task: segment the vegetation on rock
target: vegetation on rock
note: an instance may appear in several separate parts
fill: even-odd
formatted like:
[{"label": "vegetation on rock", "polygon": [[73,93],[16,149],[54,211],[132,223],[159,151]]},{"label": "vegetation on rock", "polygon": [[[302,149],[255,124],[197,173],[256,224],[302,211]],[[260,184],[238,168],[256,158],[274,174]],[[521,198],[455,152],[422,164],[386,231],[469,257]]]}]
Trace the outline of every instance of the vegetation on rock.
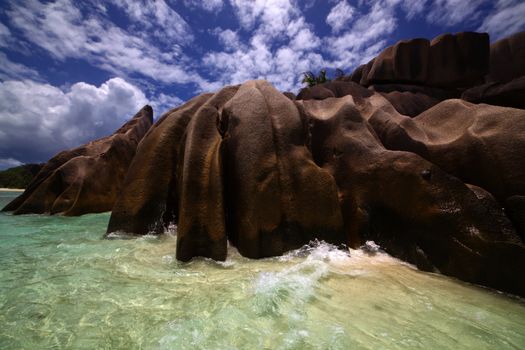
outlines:
[{"label": "vegetation on rock", "polygon": [[19,166],[0,171],[0,187],[5,188],[26,188],[34,177],[39,172],[43,165],[44,164],[27,164]]}]

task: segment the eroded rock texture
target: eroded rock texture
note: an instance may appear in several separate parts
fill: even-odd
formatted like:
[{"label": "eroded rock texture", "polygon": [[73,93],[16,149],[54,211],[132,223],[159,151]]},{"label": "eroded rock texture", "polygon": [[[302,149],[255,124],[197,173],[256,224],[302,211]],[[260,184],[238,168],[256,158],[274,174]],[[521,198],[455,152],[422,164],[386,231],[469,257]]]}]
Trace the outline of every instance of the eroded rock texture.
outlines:
[{"label": "eroded rock texture", "polygon": [[[525,110],[473,104],[460,100],[442,101],[413,119],[400,114],[385,96],[350,82],[337,82],[310,90],[294,101],[264,81],[251,81],[238,86],[227,87],[214,94],[204,94],[165,114],[152,128],[140,144],[111,217],[108,232],[122,231],[131,234],[161,233],[172,221],[178,223],[177,259],[186,261],[197,255],[222,260],[226,258],[228,240],[244,256],[256,258],[278,255],[317,239],[357,247],[371,238],[391,254],[410,262],[425,270],[438,272],[525,296],[525,281],[517,277],[525,263],[525,248],[515,228],[520,225],[521,199],[525,193]],[[508,199],[513,211],[512,223],[501,208]]]},{"label": "eroded rock texture", "polygon": [[134,156],[137,145],[153,123],[151,106],[145,106],[136,115],[113,134],[107,137],[93,141],[74,149],[61,152],[47,162],[22,194],[6,206],[2,211],[11,211],[15,214],[41,213],[71,215],[79,215],[87,213],[110,211],[122,186],[129,165]]},{"label": "eroded rock texture", "polygon": [[[424,39],[403,40],[386,49],[366,64],[360,66],[350,75],[339,79],[343,81],[350,81],[379,92],[390,101],[399,113],[414,117],[442,101],[451,98],[461,98],[472,103],[481,103],[525,109],[525,43],[525,32],[520,32],[489,45],[489,36],[485,33],[468,33],[442,34],[431,41]],[[312,99],[312,92],[302,91],[298,97],[305,96],[301,99]],[[316,97],[321,97],[317,91]]]}]

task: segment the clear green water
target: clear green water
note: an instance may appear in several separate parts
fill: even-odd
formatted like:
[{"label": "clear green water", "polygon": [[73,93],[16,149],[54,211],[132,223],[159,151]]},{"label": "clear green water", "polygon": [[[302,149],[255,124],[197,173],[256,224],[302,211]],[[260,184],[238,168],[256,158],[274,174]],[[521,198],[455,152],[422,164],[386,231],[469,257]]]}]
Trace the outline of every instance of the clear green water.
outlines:
[{"label": "clear green water", "polygon": [[[13,216],[0,213],[0,349],[95,348],[148,349],[525,349],[525,305],[523,301],[437,275],[423,273],[384,254],[368,255],[359,250],[350,252],[350,256],[325,244],[293,252],[284,257],[260,260],[246,260],[232,249],[227,263],[218,263],[203,259],[182,265],[174,259],[176,241],[172,235],[126,240],[102,240],[109,214],[86,215],[81,217]],[[0,193],[0,207],[16,194]]]}]

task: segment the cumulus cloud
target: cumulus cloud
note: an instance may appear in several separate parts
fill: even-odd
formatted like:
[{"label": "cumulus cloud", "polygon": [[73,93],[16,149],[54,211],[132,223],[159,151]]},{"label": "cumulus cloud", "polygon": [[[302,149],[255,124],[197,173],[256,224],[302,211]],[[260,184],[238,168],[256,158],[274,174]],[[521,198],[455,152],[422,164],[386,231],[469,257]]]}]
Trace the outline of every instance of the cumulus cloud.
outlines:
[{"label": "cumulus cloud", "polygon": [[63,91],[57,87],[28,80],[20,81],[7,81],[0,83],[0,159],[15,159],[21,162],[32,162],[46,160],[59,151],[76,146],[97,138],[111,134],[138,111],[148,101],[140,89],[120,78],[113,78],[98,86],[81,82],[75,84],[67,91]]},{"label": "cumulus cloud", "polygon": [[490,32],[492,40],[497,40],[520,31],[525,30],[525,2],[520,0],[498,0],[493,11],[486,17],[478,29],[480,31]]},{"label": "cumulus cloud", "polygon": [[340,31],[344,28],[349,25],[350,18],[352,19],[354,12],[354,8],[348,4],[347,0],[344,0],[337,3],[331,10],[328,15],[326,19],[326,23],[331,26],[333,32],[336,33]]}]

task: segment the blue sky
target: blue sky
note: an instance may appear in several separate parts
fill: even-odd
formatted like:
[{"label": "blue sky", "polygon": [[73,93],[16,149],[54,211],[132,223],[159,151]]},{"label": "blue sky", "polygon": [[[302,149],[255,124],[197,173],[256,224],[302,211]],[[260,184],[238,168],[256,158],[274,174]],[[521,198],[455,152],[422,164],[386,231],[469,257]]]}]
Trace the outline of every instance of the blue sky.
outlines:
[{"label": "blue sky", "polygon": [[349,74],[358,64],[365,63],[383,49],[399,40],[418,37],[432,38],[444,32],[484,31],[489,33],[493,41],[525,29],[525,0],[201,0],[160,0],[154,1],[110,0],[74,1],[2,0],[0,6],[0,169],[25,163],[45,161],[59,151],[110,134],[146,103],[153,105],[156,119],[163,112],[202,92],[214,91],[225,85],[239,83],[251,79],[267,79],[280,90],[298,92],[302,71],[340,68]]}]

